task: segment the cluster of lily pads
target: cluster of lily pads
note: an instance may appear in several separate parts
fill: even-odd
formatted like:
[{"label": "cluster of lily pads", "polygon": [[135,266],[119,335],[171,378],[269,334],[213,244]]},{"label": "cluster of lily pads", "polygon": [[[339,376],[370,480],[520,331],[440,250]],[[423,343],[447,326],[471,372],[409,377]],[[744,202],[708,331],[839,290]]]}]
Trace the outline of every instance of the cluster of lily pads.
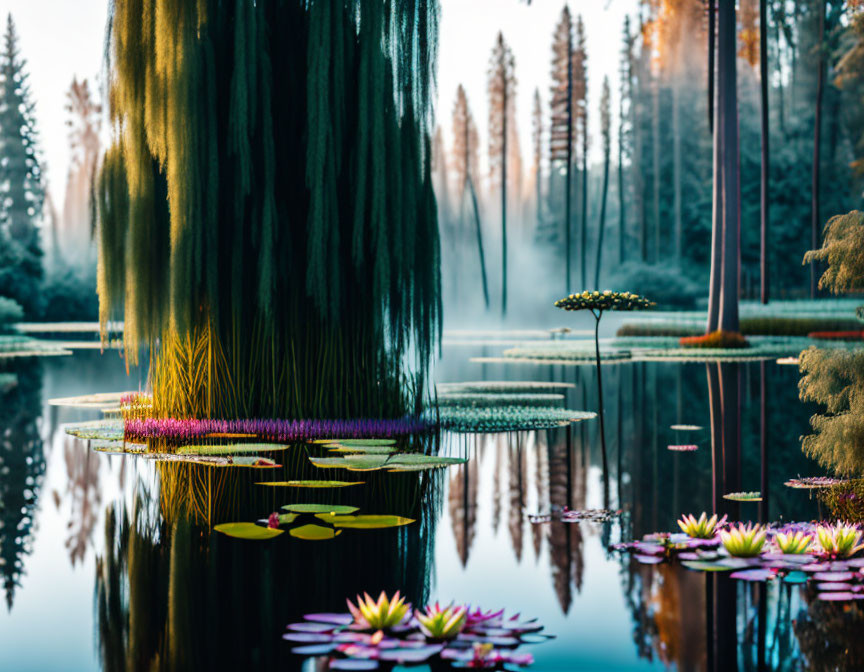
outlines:
[{"label": "cluster of lily pads", "polygon": [[543,626],[534,619],[524,621],[517,615],[506,617],[504,610],[488,611],[452,604],[445,606],[436,603],[417,610],[397,591],[391,598],[383,591],[376,601],[366,593],[356,598],[356,604],[347,599],[348,613],[317,613],[304,616],[304,621],[288,625],[283,639],[293,644],[292,653],[311,657],[327,656],[329,670],[363,670],[390,669],[394,666],[430,663],[437,669],[441,666],[477,669],[502,669],[505,665],[528,666],[534,662],[530,654],[516,652],[521,645],[546,641],[552,637],[541,633]]},{"label": "cluster of lily pads", "polygon": [[465,463],[468,459],[459,457],[430,455],[420,453],[400,452],[392,439],[341,439],[337,440],[316,440],[315,443],[321,444],[335,456],[310,456],[309,460],[315,466],[321,468],[337,468],[360,472],[372,471],[405,472],[423,471],[447,467],[452,465]]},{"label": "cluster of lily pads", "polygon": [[820,600],[835,601],[864,599],[864,557],[858,556],[864,548],[864,532],[857,526],[838,521],[834,524],[820,523],[794,523],[777,527],[748,523],[730,523],[716,515],[709,517],[704,512],[699,516],[685,515],[678,522],[681,533],[658,533],[647,535],[640,540],[616,545],[616,549],[631,552],[636,560],[644,564],[678,563],[691,570],[714,572],[731,572],[730,578],[751,581],[781,581],[785,583],[809,583],[815,585]]},{"label": "cluster of lily pads", "polygon": [[223,523],[215,526],[215,530],[227,536],[245,540],[269,540],[288,532],[289,536],[306,541],[315,541],[332,539],[342,534],[344,529],[382,529],[399,527],[414,523],[414,519],[393,515],[379,515],[357,514],[358,508],[353,506],[334,504],[297,503],[282,506],[280,512],[273,512],[269,516],[254,523],[244,522]]},{"label": "cluster of lily pads", "polygon": [[630,292],[615,292],[607,290],[604,291],[583,291],[582,293],[572,294],[555,302],[555,306],[562,309],[571,311],[580,310],[591,310],[602,311],[606,310],[629,311],[646,309],[657,305],[644,297]]},{"label": "cluster of lily pads", "polygon": [[599,509],[585,509],[573,510],[566,507],[554,508],[551,512],[538,514],[530,514],[528,517],[529,522],[536,524],[540,524],[552,522],[575,523],[580,522],[603,523],[608,522],[620,516],[622,512],[621,510]]},{"label": "cluster of lily pads", "polygon": [[525,404],[527,405],[495,405],[480,407],[445,406],[438,410],[438,417],[442,428],[457,432],[468,433],[489,433],[513,431],[548,429],[565,426],[578,421],[596,418],[597,414],[593,412]]}]

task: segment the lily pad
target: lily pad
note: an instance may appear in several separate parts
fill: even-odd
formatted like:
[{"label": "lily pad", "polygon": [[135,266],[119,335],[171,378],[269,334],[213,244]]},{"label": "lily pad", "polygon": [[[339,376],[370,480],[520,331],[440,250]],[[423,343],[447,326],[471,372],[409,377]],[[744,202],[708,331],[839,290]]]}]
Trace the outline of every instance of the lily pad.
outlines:
[{"label": "lily pad", "polygon": [[253,468],[275,468],[282,466],[271,459],[260,456],[233,456],[230,462],[230,466],[237,466]]},{"label": "lily pad", "polygon": [[330,642],[332,643],[313,644],[304,646],[292,647],[291,652],[298,655],[311,656],[316,656],[325,655],[335,650],[338,644]]},{"label": "lily pad", "polygon": [[835,592],[820,592],[817,596],[819,600],[826,601],[847,601],[864,599],[864,595],[858,593],[854,593],[846,591],[837,591]]},{"label": "lily pad", "polygon": [[356,445],[358,446],[335,444],[325,444],[330,452],[350,454],[388,455],[397,451],[394,446],[388,446]]},{"label": "lily pad", "polygon": [[176,453],[183,455],[232,455],[240,453],[281,451],[287,449],[289,446],[285,444],[267,443],[246,443],[244,444],[216,445],[190,445],[178,447]]},{"label": "lily pad", "polygon": [[[287,525],[293,523],[300,515],[296,513],[284,513],[278,515],[278,521],[280,525]],[[258,523],[265,526],[269,523],[269,519],[259,519]]]},{"label": "lily pad", "polygon": [[370,470],[376,470],[382,468],[386,463],[389,455],[365,455],[359,454],[342,457],[309,457],[310,461],[314,466],[322,468],[340,468],[357,471]]},{"label": "lily pad", "polygon": [[396,444],[396,439],[384,439],[368,438],[364,439],[352,438],[345,438],[343,439],[317,439],[313,441],[313,443],[320,444],[337,444],[345,446],[391,446]]},{"label": "lily pad", "polygon": [[730,578],[749,581],[766,581],[774,579],[777,575],[776,572],[766,568],[752,568],[733,572],[730,576]]},{"label": "lily pad", "polygon": [[380,529],[397,527],[407,525],[417,521],[413,519],[392,515],[334,515],[330,513],[320,513],[315,516],[327,523],[331,524],[338,528],[367,529]]},{"label": "lily pad", "polygon": [[274,487],[287,487],[310,488],[338,488],[364,484],[364,482],[351,482],[331,480],[298,480],[294,481],[283,481],[261,482],[255,484],[260,485]]},{"label": "lily pad", "polygon": [[704,560],[702,561],[685,561],[680,564],[692,570],[710,572],[723,572],[732,570],[732,568],[724,564]]},{"label": "lily pad", "polygon": [[360,510],[356,507],[347,505],[327,504],[304,504],[289,504],[282,506],[282,510],[298,513],[323,514],[350,514]]},{"label": "lily pad", "polygon": [[368,659],[348,659],[335,659],[330,661],[329,666],[329,670],[339,670],[357,672],[364,672],[379,669],[379,664],[376,660]]},{"label": "lily pad", "polygon": [[289,534],[294,537],[303,540],[326,540],[331,539],[341,534],[341,530],[335,530],[331,528],[313,524],[308,524],[289,530]]},{"label": "lily pad", "polygon": [[783,580],[784,583],[795,584],[799,584],[806,583],[808,579],[807,574],[801,571],[796,570],[791,572],[784,577]]},{"label": "lily pad", "polygon": [[227,523],[214,526],[214,529],[219,532],[228,536],[240,539],[253,540],[262,540],[271,539],[282,534],[284,530],[265,527],[253,523],[243,522]]},{"label": "lily pad", "polygon": [[725,494],[724,493],[723,498],[731,501],[748,502],[762,502],[761,492],[755,491],[751,492],[736,492]]},{"label": "lily pad", "polygon": [[65,428],[67,434],[83,439],[123,440],[124,436],[124,426],[122,420],[114,419],[103,419],[94,421],[84,422],[67,425]]}]

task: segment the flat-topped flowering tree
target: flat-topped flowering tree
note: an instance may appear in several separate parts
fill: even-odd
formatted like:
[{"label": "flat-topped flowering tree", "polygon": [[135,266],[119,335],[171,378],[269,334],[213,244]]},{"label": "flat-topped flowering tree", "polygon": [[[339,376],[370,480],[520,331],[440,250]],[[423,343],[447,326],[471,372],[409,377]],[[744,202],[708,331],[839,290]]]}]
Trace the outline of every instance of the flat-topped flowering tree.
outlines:
[{"label": "flat-topped flowering tree", "polygon": [[595,290],[572,294],[555,302],[556,307],[569,311],[577,311],[586,310],[591,312],[595,319],[595,355],[597,372],[599,407],[600,430],[603,465],[604,491],[604,506],[608,506],[608,464],[605,440],[605,430],[603,404],[601,361],[599,343],[599,328],[600,320],[604,311],[631,311],[648,309],[656,305],[645,297],[629,292],[615,292],[608,290],[601,292]]}]

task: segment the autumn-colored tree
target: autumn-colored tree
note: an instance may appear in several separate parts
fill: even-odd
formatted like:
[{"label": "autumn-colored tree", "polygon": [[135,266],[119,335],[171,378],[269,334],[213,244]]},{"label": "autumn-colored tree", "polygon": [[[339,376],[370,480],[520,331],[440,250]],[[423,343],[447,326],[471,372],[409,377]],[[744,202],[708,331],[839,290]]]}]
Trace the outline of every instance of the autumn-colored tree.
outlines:
[{"label": "autumn-colored tree", "polygon": [[553,36],[552,53],[549,145],[550,173],[554,173],[555,169],[564,171],[564,219],[563,223],[565,260],[565,292],[571,292],[572,223],[571,218],[572,176],[574,141],[574,124],[576,119],[574,105],[573,58],[573,28],[569,8],[565,5]]},{"label": "autumn-colored tree", "polygon": [[66,123],[69,130],[68,136],[71,156],[67,179],[63,208],[62,227],[60,239],[63,248],[78,256],[86,246],[90,239],[91,210],[90,212],[92,184],[96,171],[101,150],[100,134],[101,130],[101,106],[92,96],[88,81],[74,78],[67,93],[65,109],[68,116]]},{"label": "autumn-colored tree", "polygon": [[457,89],[452,119],[453,144],[452,149],[452,166],[456,189],[460,203],[459,212],[464,212],[466,198],[469,199],[474,221],[479,263],[485,306],[489,308],[489,296],[479,208],[474,178],[479,169],[479,137],[464,88],[460,84]]},{"label": "autumn-colored tree", "polygon": [[605,77],[603,82],[600,106],[600,112],[601,134],[603,154],[603,181],[598,229],[594,284],[595,288],[599,289],[599,284],[603,247],[609,179],[611,143],[611,130],[610,89],[608,77]]},{"label": "autumn-colored tree", "polygon": [[489,118],[489,130],[488,153],[491,180],[498,183],[500,191],[502,264],[501,308],[502,314],[506,314],[507,304],[507,218],[508,166],[512,143],[515,136],[515,98],[516,94],[515,61],[511,50],[504,40],[503,34],[499,31],[490,59],[488,74]]},{"label": "autumn-colored tree", "polygon": [[573,85],[574,102],[577,115],[577,125],[578,141],[581,151],[581,176],[580,199],[581,210],[580,221],[580,249],[581,283],[582,287],[587,286],[587,222],[588,200],[588,151],[589,143],[588,120],[588,103],[587,52],[585,28],[581,15],[577,17],[575,32],[575,40],[573,54]]}]

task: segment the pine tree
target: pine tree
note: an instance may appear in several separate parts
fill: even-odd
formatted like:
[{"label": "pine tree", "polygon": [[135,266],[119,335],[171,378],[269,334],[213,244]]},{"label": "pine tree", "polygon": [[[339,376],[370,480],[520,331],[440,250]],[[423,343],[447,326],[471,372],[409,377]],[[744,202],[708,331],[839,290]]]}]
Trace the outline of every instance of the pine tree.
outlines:
[{"label": "pine tree", "polygon": [[543,124],[543,113],[539,90],[535,88],[532,111],[532,137],[533,151],[532,156],[533,160],[531,173],[533,183],[535,214],[535,232],[541,228],[543,219],[542,210],[542,166],[543,150],[542,146],[544,129]]},{"label": "pine tree", "polygon": [[20,56],[16,29],[11,14],[8,18],[0,64],[0,166],[0,262],[0,293],[17,301],[25,308],[25,316],[32,317],[38,313],[40,296],[39,291],[43,275],[41,246],[39,236],[38,222],[42,212],[45,191],[37,149],[38,136],[36,131],[34,109],[31,101],[25,62]]},{"label": "pine tree", "polygon": [[478,200],[474,178],[479,169],[479,137],[464,89],[460,83],[457,90],[452,119],[453,144],[452,149],[453,171],[455,178],[455,185],[460,201],[459,212],[464,212],[466,199],[470,199],[470,205],[473,215],[475,236],[478,252],[478,259],[485,306],[488,310],[490,304],[481,224]]},{"label": "pine tree", "polygon": [[551,74],[553,83],[551,88],[550,107],[549,153],[550,167],[550,195],[551,193],[551,181],[557,169],[564,171],[564,213],[563,222],[565,262],[565,292],[571,292],[572,223],[571,218],[572,175],[576,114],[574,106],[573,49],[573,28],[569,8],[565,5],[553,36]]},{"label": "pine tree", "polygon": [[573,55],[573,91],[576,114],[577,135],[580,141],[581,159],[581,181],[579,198],[581,207],[580,222],[580,275],[582,288],[587,286],[587,223],[588,201],[588,153],[589,143],[588,120],[588,105],[587,52],[585,28],[580,14],[576,22]]},{"label": "pine tree", "polygon": [[600,107],[601,134],[603,154],[603,183],[601,195],[601,201],[597,240],[597,249],[595,265],[594,288],[599,289],[600,274],[602,257],[608,192],[611,145],[611,111],[610,90],[608,77],[605,77],[603,82]]},{"label": "pine tree", "polygon": [[622,33],[622,45],[619,72],[620,83],[619,98],[618,153],[617,169],[619,217],[618,226],[618,264],[624,263],[626,256],[626,207],[627,195],[625,189],[624,166],[625,156],[632,160],[632,151],[631,145],[633,128],[630,122],[630,114],[634,103],[633,98],[633,53],[635,38],[631,33],[630,22],[630,17],[625,15]]},{"label": "pine tree", "polygon": [[489,136],[488,153],[490,169],[490,178],[493,182],[497,181],[500,186],[502,270],[501,305],[502,315],[507,313],[507,202],[509,181],[508,168],[512,143],[515,135],[515,98],[516,94],[515,63],[512,52],[504,40],[503,34],[499,32],[490,59],[488,76],[489,116]]}]

